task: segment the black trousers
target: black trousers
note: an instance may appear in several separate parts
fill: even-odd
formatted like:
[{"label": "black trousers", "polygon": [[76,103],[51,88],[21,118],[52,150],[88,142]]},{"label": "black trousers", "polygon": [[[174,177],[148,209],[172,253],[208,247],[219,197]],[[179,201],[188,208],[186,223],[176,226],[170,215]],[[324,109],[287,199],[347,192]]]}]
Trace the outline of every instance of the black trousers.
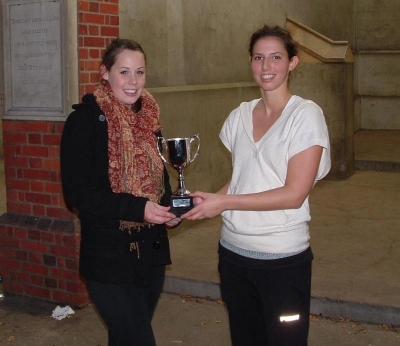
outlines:
[{"label": "black trousers", "polygon": [[152,269],[151,280],[151,285],[148,287],[139,287],[134,284],[107,284],[86,280],[86,284],[92,300],[104,322],[108,328],[109,335],[108,346],[155,346],[156,344],[151,324],[151,320],[159,298],[162,291],[165,277],[165,266],[160,266]]},{"label": "black trousers", "polygon": [[262,260],[247,258],[234,253],[220,245],[219,250],[219,268],[222,298],[226,305],[229,315],[231,336],[233,346],[307,346],[309,326],[310,301],[311,291],[311,262],[313,258],[311,248],[295,256],[274,260]]}]

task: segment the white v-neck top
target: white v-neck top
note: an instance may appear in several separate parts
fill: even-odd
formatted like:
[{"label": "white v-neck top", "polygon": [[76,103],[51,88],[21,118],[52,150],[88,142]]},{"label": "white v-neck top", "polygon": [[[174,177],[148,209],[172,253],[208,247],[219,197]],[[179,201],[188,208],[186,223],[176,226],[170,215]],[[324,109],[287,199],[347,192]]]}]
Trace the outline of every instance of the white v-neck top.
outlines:
[{"label": "white v-neck top", "polygon": [[[292,96],[280,116],[276,121],[258,142],[254,142],[252,114],[254,108],[260,99],[242,103],[239,107],[232,111],[221,129],[220,138],[232,155],[233,174],[227,194],[243,194],[260,192],[281,187],[285,184],[289,159],[298,153],[316,145],[323,147],[323,151],[317,176],[316,181],[320,180],[329,172],[331,164],[329,138],[328,131],[323,113],[320,107],[312,101],[304,99],[298,96]],[[289,253],[305,250],[309,245],[309,234],[308,223],[310,217],[308,197],[299,209],[293,209],[273,211],[249,211],[227,210],[222,213],[223,221],[221,236],[224,240],[233,245],[246,250],[270,253]]]}]

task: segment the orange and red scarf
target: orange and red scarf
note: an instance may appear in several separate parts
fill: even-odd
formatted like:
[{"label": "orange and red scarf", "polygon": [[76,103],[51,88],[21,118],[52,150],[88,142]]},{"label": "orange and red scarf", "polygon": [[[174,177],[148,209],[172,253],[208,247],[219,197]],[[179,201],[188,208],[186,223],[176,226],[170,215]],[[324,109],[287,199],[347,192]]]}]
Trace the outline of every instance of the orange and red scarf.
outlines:
[{"label": "orange and red scarf", "polygon": [[[155,203],[159,203],[164,191],[163,171],[164,166],[157,149],[157,138],[154,134],[161,129],[159,122],[159,108],[157,103],[150,93],[144,90],[141,96],[141,110],[136,113],[128,106],[123,104],[117,99],[108,82],[98,86],[93,93],[96,97],[96,101],[104,113],[108,124],[109,179],[111,184],[112,191],[116,193],[129,193],[136,196],[145,197]],[[124,230],[138,230],[142,227],[151,225],[146,222],[142,223],[120,220],[120,228]]]}]

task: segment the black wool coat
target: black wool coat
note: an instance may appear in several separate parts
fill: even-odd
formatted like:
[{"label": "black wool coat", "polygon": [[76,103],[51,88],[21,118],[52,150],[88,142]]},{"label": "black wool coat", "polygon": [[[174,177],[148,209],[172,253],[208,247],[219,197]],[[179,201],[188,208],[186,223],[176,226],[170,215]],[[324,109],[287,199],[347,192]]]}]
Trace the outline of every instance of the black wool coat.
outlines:
[{"label": "black wool coat", "polygon": [[[171,264],[169,242],[165,225],[157,225],[143,228],[139,231],[129,231],[119,229],[120,220],[143,222],[144,210],[147,198],[134,196],[128,193],[114,193],[111,188],[108,176],[108,144],[107,121],[92,94],[84,95],[82,104],[73,105],[74,110],[67,118],[62,135],[61,146],[61,174],[64,197],[67,205],[78,214],[81,226],[80,263],[80,274],[88,280],[105,283],[135,283],[142,286],[148,286],[151,268],[157,266]],[[168,174],[164,167],[164,176],[165,192],[160,204],[167,206],[170,202],[171,190]]]}]

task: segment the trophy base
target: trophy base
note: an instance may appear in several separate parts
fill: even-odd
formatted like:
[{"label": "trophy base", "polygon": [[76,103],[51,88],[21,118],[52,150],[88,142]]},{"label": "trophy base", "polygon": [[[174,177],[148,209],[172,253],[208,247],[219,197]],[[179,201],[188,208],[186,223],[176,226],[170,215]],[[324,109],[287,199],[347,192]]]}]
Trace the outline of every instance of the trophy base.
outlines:
[{"label": "trophy base", "polygon": [[179,217],[184,214],[190,210],[194,207],[193,201],[193,197],[191,196],[173,196],[175,195],[171,196],[171,207],[169,211],[170,212],[174,214],[175,216]]}]

